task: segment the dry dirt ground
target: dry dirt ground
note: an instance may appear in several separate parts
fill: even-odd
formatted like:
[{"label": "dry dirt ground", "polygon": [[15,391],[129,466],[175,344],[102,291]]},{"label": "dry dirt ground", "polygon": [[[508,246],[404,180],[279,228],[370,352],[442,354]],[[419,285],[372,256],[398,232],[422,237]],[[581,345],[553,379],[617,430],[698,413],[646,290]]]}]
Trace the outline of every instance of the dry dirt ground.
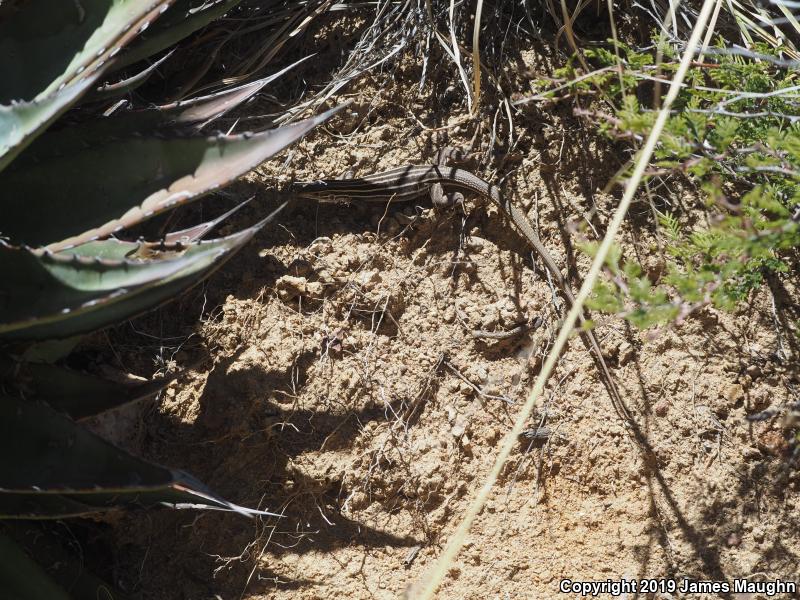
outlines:
[{"label": "dry dirt ground", "polygon": [[[233,502],[280,513],[282,517],[250,519],[216,512],[156,511],[126,515],[110,527],[118,580],[139,599],[397,598],[433,564],[482,484],[550,346],[563,306],[537,261],[492,205],[469,197],[464,210],[434,210],[424,198],[404,205],[338,206],[294,205],[200,290],[110,336],[118,356],[155,356],[160,366],[190,368],[144,411],[126,443],[147,457],[190,472]],[[776,314],[766,289],[732,315],[705,308],[674,328],[639,333],[617,318],[598,316],[596,332],[633,419],[628,424],[616,414],[587,349],[577,337],[571,341],[529,426],[550,433],[542,439],[522,438],[441,588],[439,598],[559,598],[559,581],[634,578],[796,580],[800,559],[800,479],[792,461],[787,405],[797,400],[798,369],[780,353],[791,351],[773,317],[798,294],[787,276]],[[433,161],[436,149],[445,144],[467,147],[473,170],[504,187],[533,217],[545,243],[576,284],[589,262],[576,246],[579,236],[601,234],[619,196],[601,191],[628,155],[623,146],[610,146],[572,116],[570,106],[540,106],[515,115],[515,147],[505,154],[493,150],[491,116],[470,120],[455,76],[449,98],[417,90],[419,65],[409,57],[390,78],[364,78],[348,87],[352,109],[231,189],[232,199],[257,196],[230,227],[231,231],[275,206],[275,190],[293,179],[371,172],[404,163]],[[642,197],[627,222],[622,244],[657,276],[660,252],[649,205]],[[691,224],[703,216],[690,189],[666,186],[657,193]],[[474,339],[472,330],[503,331],[539,316],[544,325],[508,342]],[[769,409],[785,415],[759,421],[746,418]],[[192,368],[206,347],[213,358]],[[713,598],[717,594],[673,595],[662,597]]]}]

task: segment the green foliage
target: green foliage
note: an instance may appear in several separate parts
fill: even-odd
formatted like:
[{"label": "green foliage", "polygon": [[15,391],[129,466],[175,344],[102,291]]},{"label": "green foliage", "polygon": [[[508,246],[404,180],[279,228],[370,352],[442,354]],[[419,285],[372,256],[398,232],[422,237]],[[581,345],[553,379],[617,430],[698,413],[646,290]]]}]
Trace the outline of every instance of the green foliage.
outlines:
[{"label": "green foliage", "polygon": [[[654,155],[648,177],[685,176],[706,196],[707,223],[687,225],[688,216],[670,212],[658,213],[658,225],[665,244],[664,266],[657,281],[650,281],[635,262],[623,260],[617,252],[607,266],[609,280],[597,288],[592,304],[595,309],[621,314],[641,328],[683,318],[698,307],[708,304],[731,310],[764,282],[767,273],[787,271],[790,251],[800,246],[800,229],[796,213],[800,198],[800,109],[796,72],[765,60],[730,55],[709,52],[702,65],[692,68],[672,111]],[[602,132],[617,139],[642,139],[649,134],[657,112],[642,105],[642,91],[653,91],[652,78],[657,75],[663,78],[676,68],[676,53],[672,50],[663,52],[667,61],[655,68],[652,51],[639,52],[620,44],[622,75],[617,74],[618,59],[611,48],[586,52],[599,71],[571,87],[576,95],[599,89],[612,109],[612,114],[601,112],[588,113]],[[752,50],[767,57],[778,55],[769,45],[760,44]],[[568,64],[561,75],[575,77],[579,74]]]}]

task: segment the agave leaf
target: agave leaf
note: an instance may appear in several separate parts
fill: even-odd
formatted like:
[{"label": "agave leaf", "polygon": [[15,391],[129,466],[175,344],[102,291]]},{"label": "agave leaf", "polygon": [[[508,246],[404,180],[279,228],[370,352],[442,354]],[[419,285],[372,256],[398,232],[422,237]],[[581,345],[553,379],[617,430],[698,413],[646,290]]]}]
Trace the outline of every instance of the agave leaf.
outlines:
[{"label": "agave leaf", "polygon": [[0,532],[0,577],[4,597],[10,600],[40,600],[44,598],[51,600],[74,600],[48,576],[46,572],[13,540]]},{"label": "agave leaf", "polygon": [[[229,183],[283,149],[335,114],[342,107],[337,107],[313,118],[262,133],[187,139],[131,138],[88,147],[62,148],[64,155],[39,163],[28,161],[21,165],[18,161],[0,175],[0,186],[4,191],[2,233],[13,240],[32,246],[47,245],[50,250],[57,251],[106,236],[168,210],[187,203]],[[90,169],[92,177],[83,176]]]},{"label": "agave leaf", "polygon": [[66,87],[39,100],[28,102],[19,102],[4,106],[0,104],[0,172],[4,169],[14,158],[87,90],[93,80],[88,80]]},{"label": "agave leaf", "polygon": [[[49,272],[53,257],[48,262],[26,249],[13,249],[14,254],[9,254],[9,249],[0,249],[0,272],[9,277],[10,286],[0,301],[0,337],[7,339],[41,339],[67,337],[97,329],[131,317],[169,299],[159,292],[168,288],[172,290],[173,278],[183,281],[188,277],[187,286],[200,278],[226,254],[227,245],[196,246],[197,252],[187,253],[178,259],[143,263],[136,284],[129,287],[107,288],[90,284],[103,276],[97,277],[97,269],[83,261],[63,261],[73,269],[60,268],[61,280]],[[115,280],[121,280],[130,263],[125,262],[123,266],[113,268],[117,273]],[[136,311],[118,310],[123,306],[130,310],[130,302],[135,299]],[[31,276],[28,281],[24,277],[26,267]],[[148,272],[151,276],[149,280],[143,279]],[[84,281],[90,282],[84,290]]]},{"label": "agave leaf", "polygon": [[7,458],[0,462],[0,505],[3,509],[2,517],[18,517],[12,511],[23,507],[25,516],[56,517],[54,509],[70,511],[82,507],[86,512],[109,510],[123,505],[145,506],[165,503],[171,505],[189,504],[249,514],[258,513],[238,506],[223,500],[190,475],[137,458],[118,448],[43,403],[0,396],[0,453]]},{"label": "agave leaf", "polygon": [[238,513],[245,516],[281,516],[270,512],[247,508],[224,500],[196,489],[188,490],[182,483],[177,483],[173,486],[153,491],[104,492],[64,495],[56,493],[7,493],[0,490],[0,520],[45,520],[87,517],[100,513],[123,509],[163,507],[180,510],[184,509],[217,510]]},{"label": "agave leaf", "polygon": [[[171,234],[165,236],[164,242],[128,241],[111,238],[87,242],[74,247],[65,249],[55,254],[60,257],[71,255],[92,259],[97,258],[115,261],[129,261],[152,262],[179,257],[186,252],[187,246],[192,240],[188,239],[182,231],[176,233],[181,235],[176,239],[170,241]],[[205,223],[196,227],[209,224]]]},{"label": "agave leaf", "polygon": [[[90,315],[130,295],[140,293],[188,267],[193,262],[188,258],[149,263],[130,261],[93,260],[80,257],[52,255],[23,248],[0,246],[0,272],[4,278],[4,286],[0,293],[0,338],[13,339],[49,339],[48,335],[32,335],[30,329],[41,329],[48,324],[56,326],[75,321],[83,315]],[[74,331],[53,337],[69,337],[93,329],[76,327]],[[131,275],[130,283],[126,284],[126,275]]]},{"label": "agave leaf", "polygon": [[251,98],[270,82],[286,71],[284,70],[269,77],[208,95],[172,103],[158,107],[157,111],[161,122],[173,125],[191,124],[203,121],[207,123],[223,115]]},{"label": "agave leaf", "polygon": [[146,34],[142,36],[123,53],[111,68],[118,69],[132,64],[155,54],[176,44],[194,32],[205,26],[235,7],[242,0],[178,0],[166,12],[164,16]]},{"label": "agave leaf", "polygon": [[88,95],[87,100],[93,101],[113,98],[127,94],[144,84],[157,69],[172,56],[173,52],[169,52],[159,59],[139,72],[124,79],[111,83],[106,83],[96,88]]},{"label": "agave leaf", "polygon": [[[49,255],[24,248],[0,247],[0,277],[6,285],[5,291],[0,290],[0,339],[15,340],[34,340],[69,337],[101,328],[133,317],[168,301],[214,272],[283,208],[284,204],[263,221],[246,230],[224,238],[192,244],[178,258],[144,262],[135,267],[136,286],[114,288],[103,283],[103,276],[97,272],[114,272],[111,278],[117,282],[124,279],[124,272],[132,268],[133,261],[116,261],[94,262],[72,256]],[[153,276],[148,281],[146,272]]]},{"label": "agave leaf", "polygon": [[[266,219],[245,231],[220,239],[198,242],[189,247],[187,254],[192,253],[192,264],[177,274],[140,293],[131,293],[118,300],[104,305],[97,310],[78,319],[78,323],[65,323],[42,330],[34,327],[29,333],[40,336],[49,330],[48,337],[61,337],[74,334],[70,333],[77,325],[82,331],[98,329],[112,323],[124,321],[172,300],[178,295],[210,276],[246,244],[252,236],[285,207],[287,203],[283,203]],[[6,335],[0,332],[0,339]]]},{"label": "agave leaf", "polygon": [[180,376],[180,372],[154,380],[134,383],[123,383],[107,380],[54,365],[41,363],[17,363],[0,356],[0,382],[4,378],[23,390],[27,398],[44,401],[57,410],[66,413],[75,420],[84,419],[138,400],[152,396]]},{"label": "agave leaf", "polygon": [[84,564],[79,544],[63,526],[46,526],[42,523],[20,522],[5,521],[4,528],[35,562],[42,566],[50,577],[67,591],[73,600],[98,600],[104,598],[111,600],[123,600],[126,596],[87,570]]},{"label": "agave leaf", "polygon": [[225,221],[232,215],[240,209],[251,202],[253,198],[251,197],[237,205],[225,213],[214,219],[186,229],[174,231],[167,234],[164,239],[164,243],[169,244],[177,244],[175,243],[187,244],[204,238],[206,234]]},{"label": "agave leaf", "polygon": [[202,127],[245,102],[270,83],[313,56],[309,55],[291,64],[277,72],[264,78],[232,88],[221,90],[212,94],[179,101],[159,107],[177,123],[183,123],[202,122]]},{"label": "agave leaf", "polygon": [[[79,298],[89,298],[120,289],[135,288],[169,276],[181,270],[186,265],[178,260],[145,261],[100,259],[76,255],[54,254],[44,250],[34,250],[0,245],[0,268],[10,277],[6,281],[15,294],[14,306],[6,307],[6,314],[15,316],[37,310],[30,307],[19,306],[19,300],[35,301],[35,292],[28,292],[25,288],[32,288],[41,290],[65,288],[77,294]],[[55,303],[68,308],[69,303],[61,304],[60,301],[69,298],[60,296],[52,299],[40,298],[45,307]]]},{"label": "agave leaf", "polygon": [[4,82],[0,92],[0,103],[6,104],[14,100],[30,101],[43,98],[82,78],[95,77],[118,51],[137,36],[171,4],[173,0],[81,0],[77,3],[58,0],[26,0],[20,8],[0,23],[0,80]]},{"label": "agave leaf", "polygon": [[60,256],[67,255],[75,255],[90,258],[94,258],[110,260],[121,260],[130,259],[147,243],[140,241],[127,241],[114,238],[91,241],[74,247],[65,249],[56,254]]},{"label": "agave leaf", "polygon": [[29,520],[74,518],[81,517],[88,517],[99,512],[103,512],[109,508],[100,508],[82,502],[73,498],[56,494],[46,494],[4,493],[0,490],[0,520],[9,520],[24,519]]},{"label": "agave leaf", "polygon": [[167,233],[160,242],[138,241],[134,242],[111,238],[93,241],[60,251],[58,255],[76,255],[85,257],[116,260],[132,259],[153,260],[169,257],[174,254],[183,252],[186,246],[202,239],[211,231],[252,200],[250,197],[215,219],[188,228]]},{"label": "agave leaf", "polygon": [[24,350],[21,356],[21,360],[26,361],[44,363],[53,363],[62,358],[70,354],[83,338],[81,335],[58,340],[47,340],[37,343],[27,345]]},{"label": "agave leaf", "polygon": [[182,483],[176,483],[173,487],[144,492],[140,491],[63,495],[55,493],[5,493],[0,490],[0,520],[45,520],[88,517],[99,513],[122,509],[164,507],[180,510],[185,509],[216,510],[238,513],[245,516],[281,516],[270,512],[252,509],[234,504],[195,489],[187,490]]},{"label": "agave leaf", "polygon": [[213,94],[149,108],[131,111],[105,118],[101,118],[72,127],[67,127],[55,132],[48,132],[44,139],[34,141],[30,149],[19,157],[14,166],[19,168],[27,164],[42,163],[54,158],[60,157],[76,148],[83,148],[117,139],[152,133],[156,130],[183,129],[195,124],[195,130],[204,126],[250,99],[268,84],[310,57],[306,57],[267,77],[247,84],[219,91]]}]

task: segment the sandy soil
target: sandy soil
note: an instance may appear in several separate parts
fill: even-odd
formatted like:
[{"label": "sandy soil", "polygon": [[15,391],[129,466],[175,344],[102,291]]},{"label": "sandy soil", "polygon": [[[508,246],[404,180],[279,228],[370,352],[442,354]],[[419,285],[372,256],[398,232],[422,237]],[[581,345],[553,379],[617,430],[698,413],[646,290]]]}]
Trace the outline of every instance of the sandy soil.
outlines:
[{"label": "sandy soil", "polygon": [[[187,367],[211,347],[214,359],[192,369],[148,407],[129,442],[148,457],[191,472],[233,502],[281,513],[282,518],[247,519],[227,514],[161,511],[127,515],[112,527],[119,581],[140,598],[396,598],[434,562],[481,485],[540,367],[564,307],[524,244],[491,205],[470,197],[464,210],[434,210],[425,198],[414,203],[387,207],[297,205],[261,234],[222,272],[175,304],[133,324],[137,330],[114,334],[135,346],[170,348],[144,335],[185,340],[157,357],[162,365]],[[786,407],[797,399],[798,365],[780,357],[787,340],[778,338],[770,294],[765,289],[732,315],[706,308],[670,330],[638,332],[616,318],[598,316],[596,332],[634,421],[626,423],[616,414],[587,349],[576,337],[565,353],[529,426],[547,428],[547,439],[522,438],[439,593],[440,598],[559,598],[559,581],[631,578],[796,579],[800,560],[798,474],[790,464],[792,423]],[[617,197],[601,191],[627,156],[624,147],[607,145],[563,106],[535,107],[515,116],[514,147],[492,145],[492,108],[476,121],[465,115],[455,75],[449,97],[417,91],[419,66],[407,59],[390,80],[365,78],[348,88],[356,103],[345,115],[230,189],[236,198],[257,197],[229,229],[248,223],[275,204],[274,190],[291,180],[379,170],[408,162],[428,162],[445,143],[468,148],[472,170],[502,185],[534,218],[544,242],[576,283],[589,262],[576,247],[579,235],[601,235]],[[621,240],[628,256],[636,256],[657,276],[661,260],[648,204],[637,203]],[[703,217],[690,188],[665,187],[658,192],[682,212],[686,224]],[[544,325],[511,341],[475,340],[472,330],[505,331],[540,316]],[[781,302],[797,302],[797,291],[787,277]],[[771,409],[780,416],[753,422],[746,418]],[[670,594],[655,597],[714,598],[718,594]],[[508,140],[501,111],[499,136]],[[535,70],[534,55],[521,54]]]}]

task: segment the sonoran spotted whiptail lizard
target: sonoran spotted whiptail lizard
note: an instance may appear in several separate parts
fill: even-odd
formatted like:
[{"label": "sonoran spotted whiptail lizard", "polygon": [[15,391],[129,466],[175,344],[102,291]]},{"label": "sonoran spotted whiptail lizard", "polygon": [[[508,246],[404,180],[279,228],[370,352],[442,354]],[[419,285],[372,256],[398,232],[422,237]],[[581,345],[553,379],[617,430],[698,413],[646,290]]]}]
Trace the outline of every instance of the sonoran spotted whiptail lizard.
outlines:
[{"label": "sonoran spotted whiptail lizard", "polygon": [[[330,179],[306,182],[295,182],[292,186],[292,192],[296,197],[330,203],[343,203],[351,200],[387,203],[411,200],[430,192],[435,205],[451,205],[454,197],[442,194],[441,185],[463,192],[471,192],[491,200],[497,205],[538,254],[571,307],[575,301],[574,295],[554,260],[535,232],[526,214],[508,199],[503,197],[498,187],[463,169],[440,165],[408,165],[364,177],[348,179]],[[580,332],[593,352],[617,411],[626,419],[630,418],[605,361],[596,338],[590,329]],[[580,322],[585,323],[586,319],[582,314]]]}]

